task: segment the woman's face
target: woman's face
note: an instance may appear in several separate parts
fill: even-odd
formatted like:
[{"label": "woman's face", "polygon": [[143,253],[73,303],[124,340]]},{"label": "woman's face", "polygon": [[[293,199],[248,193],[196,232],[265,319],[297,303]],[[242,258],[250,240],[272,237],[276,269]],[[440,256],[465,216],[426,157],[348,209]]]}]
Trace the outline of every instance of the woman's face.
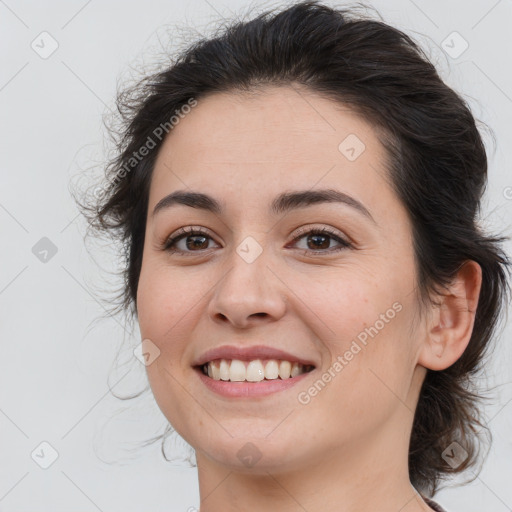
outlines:
[{"label": "woman's face", "polygon": [[[419,330],[411,226],[405,210],[384,179],[385,150],[371,126],[346,108],[303,89],[269,87],[258,95],[215,94],[200,100],[169,134],[160,150],[152,177],[143,258],[137,300],[141,337],[154,348],[146,369],[157,404],[174,428],[196,451],[197,460],[239,470],[266,471],[308,467],[340,454],[352,463],[367,452],[406,461],[413,413],[425,369],[418,363],[423,337]],[[203,375],[194,363],[202,362],[207,351],[227,346],[242,349],[264,347],[288,353],[284,358],[258,351],[244,358],[229,350],[224,354],[228,367],[237,356],[229,378],[241,378],[236,370],[259,358],[247,371],[253,380],[272,358],[267,375],[288,369],[279,359],[310,362],[315,369],[297,377],[257,382],[228,382]],[[160,200],[177,191],[205,194],[221,206],[213,212],[205,201],[169,203],[152,213]],[[312,193],[330,189],[348,200],[331,199],[275,201],[284,194]],[[184,235],[167,251],[164,241],[188,227],[202,230],[201,234]],[[326,229],[329,233],[311,234],[312,229]]]}]

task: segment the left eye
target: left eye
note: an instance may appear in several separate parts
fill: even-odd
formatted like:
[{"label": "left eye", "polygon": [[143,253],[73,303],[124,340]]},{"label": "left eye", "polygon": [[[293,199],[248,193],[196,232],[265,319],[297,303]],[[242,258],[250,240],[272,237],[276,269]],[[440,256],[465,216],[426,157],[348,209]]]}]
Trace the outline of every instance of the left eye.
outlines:
[{"label": "left eye", "polygon": [[[302,247],[306,253],[316,253],[335,252],[352,247],[351,243],[336,234],[325,228],[321,229],[312,229],[296,237],[292,242],[297,242],[305,237],[307,246],[306,248]],[[339,246],[334,248],[329,247],[331,239],[338,242]]]},{"label": "left eye", "polygon": [[[297,247],[304,250],[306,254],[314,253],[317,254],[337,252],[352,247],[352,244],[337,234],[325,228],[319,229],[319,228],[306,231],[295,237],[292,243],[296,244],[300,239],[306,239],[307,247]],[[210,249],[208,241],[213,240],[209,234],[199,229],[182,228],[176,236],[170,238],[166,240],[163,250],[173,253],[190,254],[194,252],[199,252]],[[332,240],[338,243],[338,247],[329,247]],[[178,244],[184,240],[185,245],[180,248]]]}]

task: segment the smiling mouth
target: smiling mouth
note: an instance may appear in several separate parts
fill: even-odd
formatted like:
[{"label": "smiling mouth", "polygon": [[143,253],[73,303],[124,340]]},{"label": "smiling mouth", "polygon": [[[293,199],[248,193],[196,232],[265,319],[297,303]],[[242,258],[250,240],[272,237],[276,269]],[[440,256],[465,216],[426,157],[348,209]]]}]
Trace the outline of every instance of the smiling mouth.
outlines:
[{"label": "smiling mouth", "polygon": [[257,382],[275,380],[287,380],[312,371],[315,367],[312,365],[304,365],[297,362],[292,362],[284,360],[270,359],[265,360],[259,359],[248,361],[233,359],[217,359],[196,367],[200,372],[214,380],[220,381],[241,382]]}]

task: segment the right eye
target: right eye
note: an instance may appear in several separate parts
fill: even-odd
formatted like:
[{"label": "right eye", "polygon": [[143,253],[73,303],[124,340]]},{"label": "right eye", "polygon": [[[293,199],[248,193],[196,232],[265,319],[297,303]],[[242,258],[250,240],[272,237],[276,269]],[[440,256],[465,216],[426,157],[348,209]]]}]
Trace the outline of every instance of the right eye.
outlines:
[{"label": "right eye", "polygon": [[[207,247],[208,243],[208,239],[213,240],[205,230],[201,228],[187,227],[180,229],[175,235],[167,239],[164,244],[164,250],[173,253],[178,253],[186,255],[189,255],[194,252],[198,252],[210,249]],[[183,242],[184,242],[180,248],[177,243]]]}]

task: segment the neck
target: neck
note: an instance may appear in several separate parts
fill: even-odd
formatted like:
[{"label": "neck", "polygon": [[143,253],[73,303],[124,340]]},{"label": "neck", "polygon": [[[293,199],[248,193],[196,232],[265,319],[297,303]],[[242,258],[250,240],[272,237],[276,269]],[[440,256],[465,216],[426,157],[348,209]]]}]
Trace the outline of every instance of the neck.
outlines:
[{"label": "neck", "polygon": [[[357,512],[375,510],[382,512],[421,512],[432,511],[410,483],[408,472],[408,433],[390,426],[389,431],[373,441],[362,439],[346,447],[330,450],[314,460],[310,457],[303,461],[294,460],[292,464],[279,467],[264,467],[256,465],[250,470],[224,466],[213,460],[200,451],[196,452],[201,503],[199,512],[254,512],[264,510],[277,510],[284,512],[319,510],[326,512]],[[391,436],[394,442],[389,442]]]}]

